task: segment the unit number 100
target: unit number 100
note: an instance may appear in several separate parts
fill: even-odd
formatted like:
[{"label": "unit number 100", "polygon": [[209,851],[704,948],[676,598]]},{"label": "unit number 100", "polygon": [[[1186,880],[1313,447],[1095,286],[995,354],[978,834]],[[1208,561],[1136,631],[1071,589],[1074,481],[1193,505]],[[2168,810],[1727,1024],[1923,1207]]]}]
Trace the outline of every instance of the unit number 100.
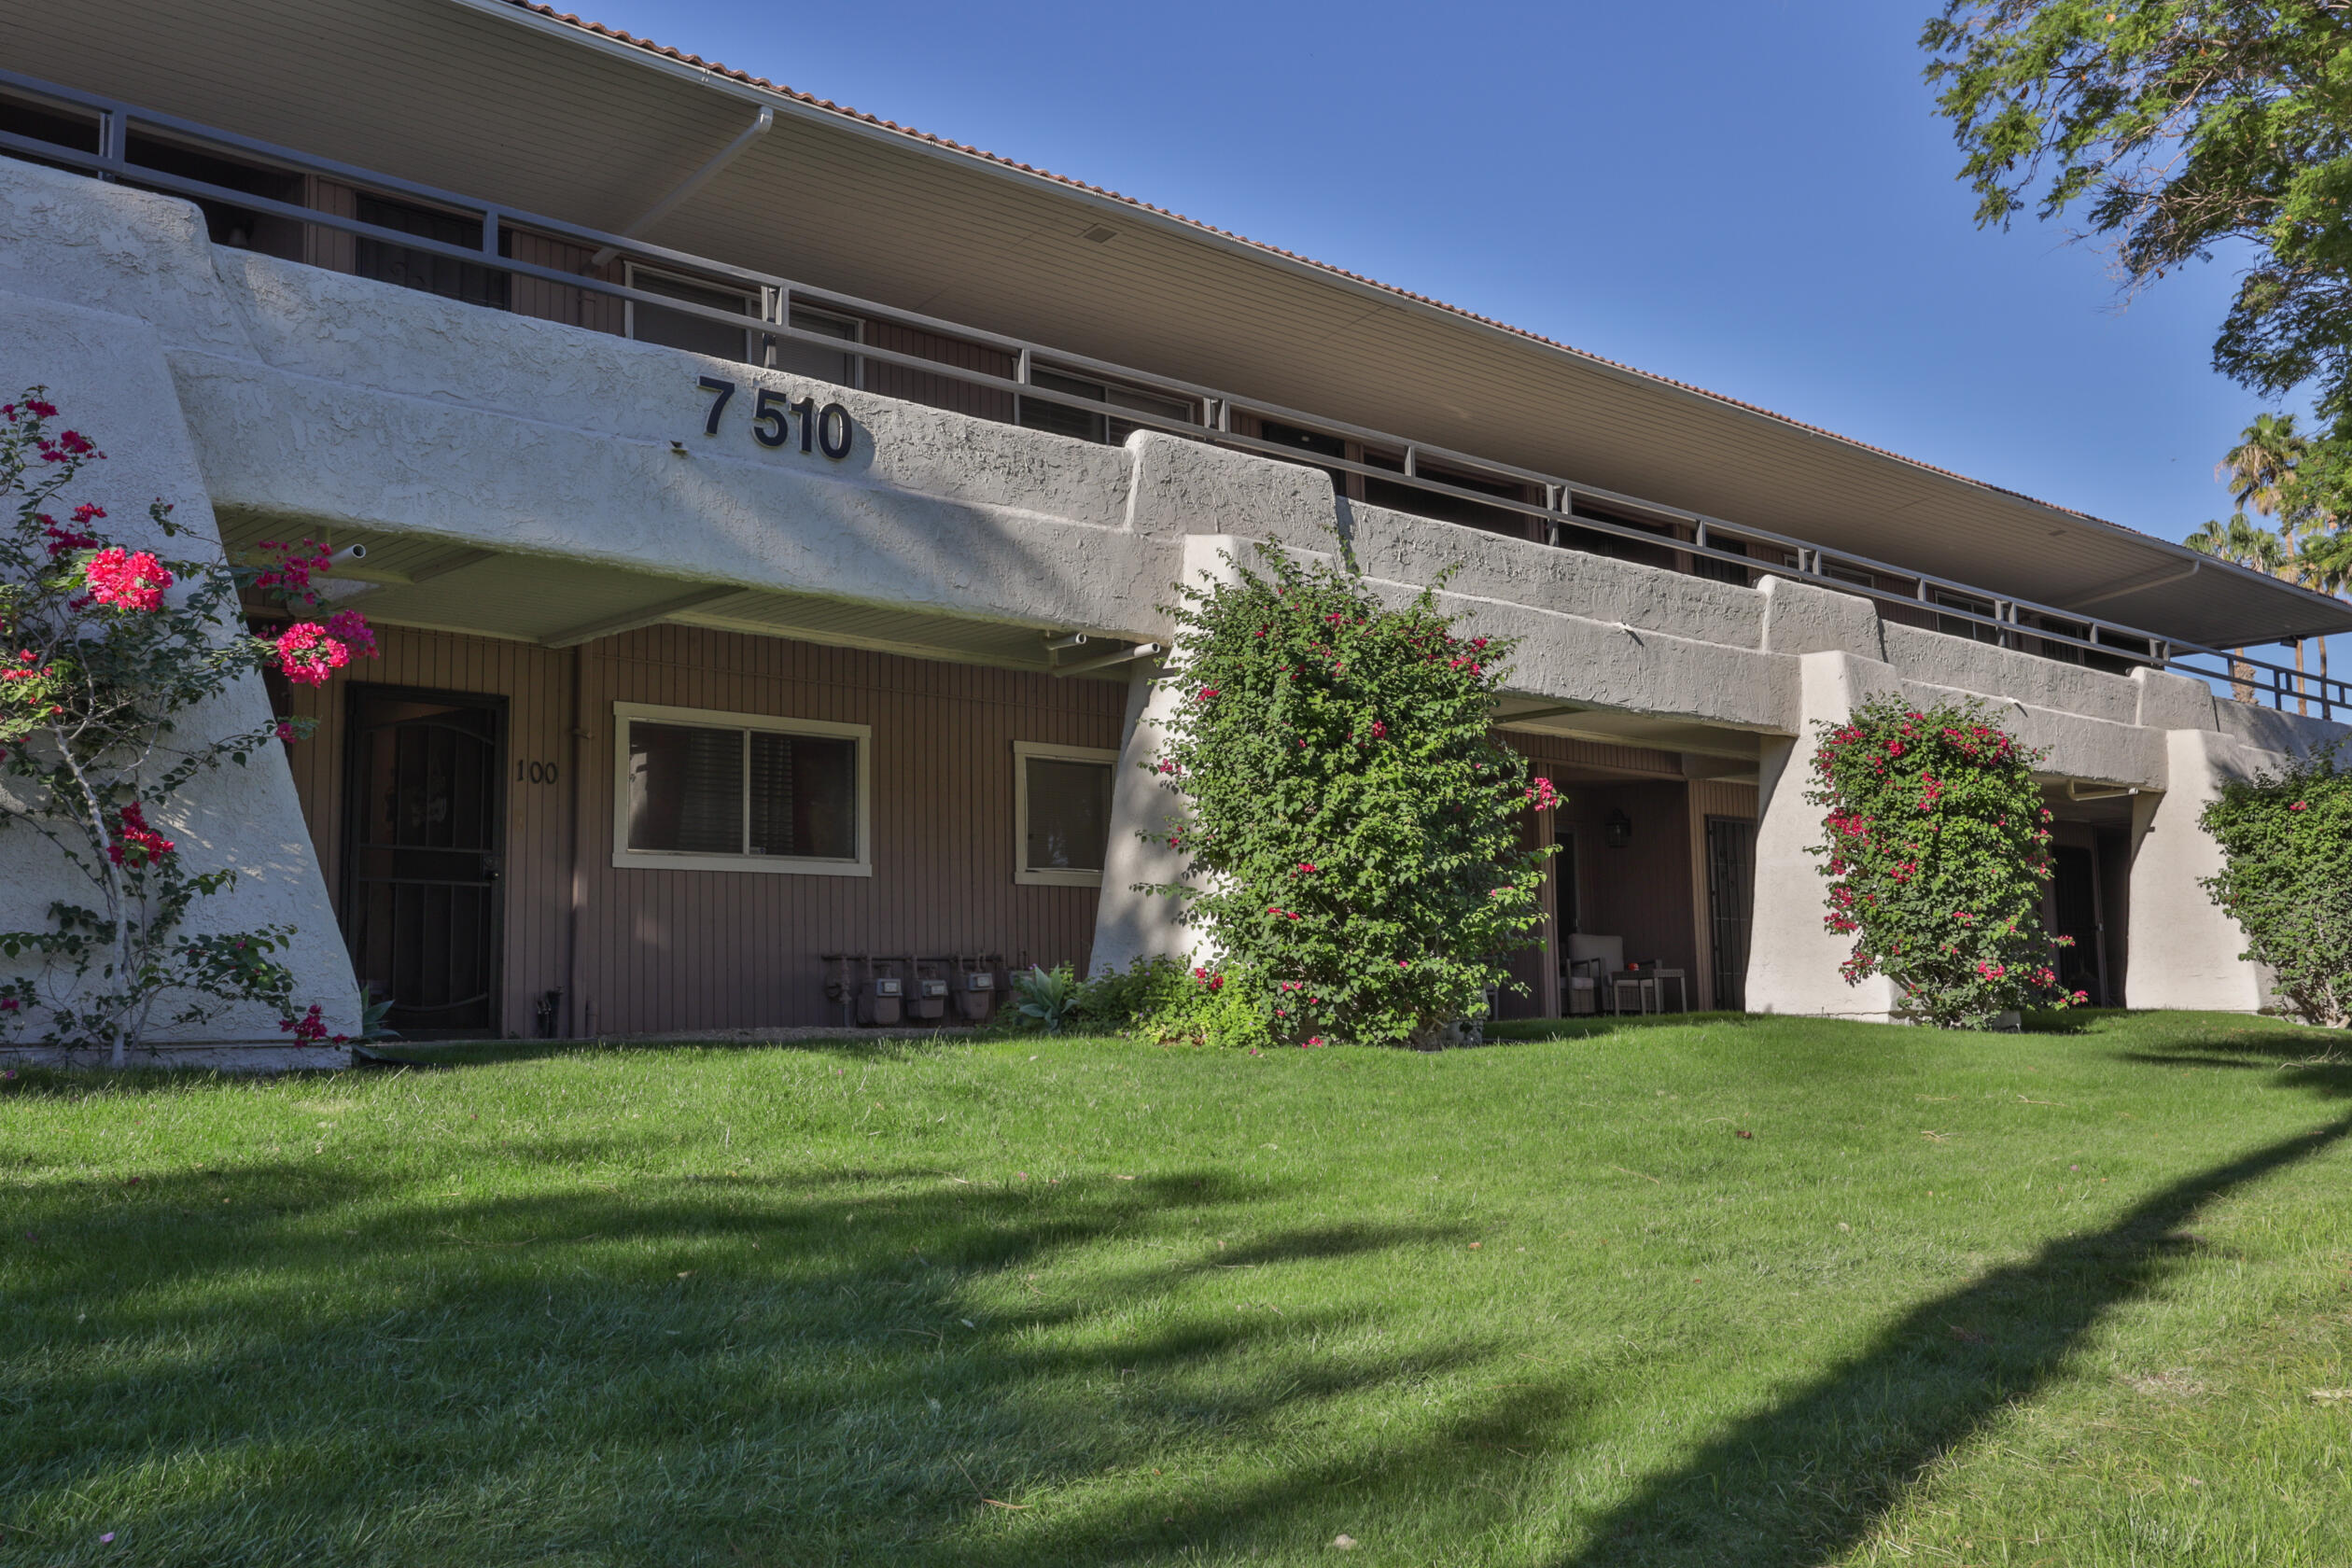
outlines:
[{"label": "unit number 100", "polygon": [[[854,429],[850,414],[844,405],[836,401],[819,406],[813,398],[791,399],[777,390],[763,387],[756,394],[750,424],[753,439],[768,448],[784,448],[791,441],[793,421],[798,420],[798,447],[804,453],[816,451],[835,461],[846,457],[851,450]],[[699,376],[698,387],[714,395],[706,418],[705,435],[717,436],[723,413],[739,388],[737,383],[719,377]]]}]

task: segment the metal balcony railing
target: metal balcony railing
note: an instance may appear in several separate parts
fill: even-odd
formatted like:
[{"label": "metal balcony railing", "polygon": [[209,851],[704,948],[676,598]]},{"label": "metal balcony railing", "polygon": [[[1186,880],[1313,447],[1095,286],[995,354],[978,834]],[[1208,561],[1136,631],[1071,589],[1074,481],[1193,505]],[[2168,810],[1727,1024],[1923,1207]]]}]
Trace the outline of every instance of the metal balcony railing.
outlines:
[{"label": "metal balcony railing", "polygon": [[[1533,520],[1544,541],[1558,546],[1577,536],[1602,536],[1735,569],[1781,575],[1931,617],[1937,630],[1960,623],[1973,638],[2076,662],[2173,668],[2229,685],[2239,700],[2315,707],[2325,717],[2352,705],[2352,682],[2011,595],[1813,542],[1166,376],[951,322],[346,164],[0,68],[0,86],[95,119],[95,150],[0,130],[0,148],[146,188],[344,233],[519,278],[530,278],[741,329],[749,320],[770,346],[785,341],[1099,416],[1365,479]],[[454,244],[134,162],[129,149],[132,128],[197,151],[231,155],[286,173],[309,174],[480,217],[477,243]],[[600,255],[652,264],[739,289],[761,301],[755,317],[501,254],[503,236],[518,230],[573,243]],[[835,311],[998,351],[1013,360],[1011,377],[791,327],[795,303]],[[1039,370],[1089,375],[1197,407],[1197,421],[1086,398],[1036,383]],[[1403,455],[1398,468],[1301,450],[1235,428],[1237,413]],[[1539,492],[1541,503],[1454,483],[1421,471],[1422,463]],[[1575,510],[1579,500],[1645,517],[1681,531],[1674,537]],[[1906,588],[1854,581],[1855,573],[1904,580]],[[1779,562],[1751,553],[1754,545],[1782,554]]]}]

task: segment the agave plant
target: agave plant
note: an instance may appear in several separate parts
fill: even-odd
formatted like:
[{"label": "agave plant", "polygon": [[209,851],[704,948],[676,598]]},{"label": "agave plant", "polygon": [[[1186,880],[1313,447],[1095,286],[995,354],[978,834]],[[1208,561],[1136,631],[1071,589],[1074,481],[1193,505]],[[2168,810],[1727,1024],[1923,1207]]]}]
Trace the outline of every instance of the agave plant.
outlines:
[{"label": "agave plant", "polygon": [[1085,984],[1077,978],[1072,965],[1066,961],[1049,971],[1036,965],[1011,979],[1011,988],[1016,1000],[1015,1015],[1017,1027],[1051,1034],[1065,1032],[1076,1016],[1083,1002]]}]

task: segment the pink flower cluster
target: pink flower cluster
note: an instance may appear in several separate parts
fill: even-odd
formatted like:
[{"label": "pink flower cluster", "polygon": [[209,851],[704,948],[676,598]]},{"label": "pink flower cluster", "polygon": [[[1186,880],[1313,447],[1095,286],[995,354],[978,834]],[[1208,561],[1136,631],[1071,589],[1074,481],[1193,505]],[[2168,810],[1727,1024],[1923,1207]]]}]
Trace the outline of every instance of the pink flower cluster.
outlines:
[{"label": "pink flower cluster", "polygon": [[1537,775],[1532,786],[1525,791],[1526,799],[1532,803],[1532,808],[1538,811],[1550,810],[1558,805],[1560,798],[1552,780],[1547,776]]},{"label": "pink flower cluster", "polygon": [[299,1043],[311,1043],[326,1039],[328,1032],[322,1015],[322,1004],[313,1003],[303,1016],[283,1018],[280,1022],[281,1032],[290,1032]]},{"label": "pink flower cluster", "polygon": [[377,657],[377,648],[371,630],[356,611],[343,610],[329,617],[324,625],[311,622],[296,622],[280,634],[273,643],[283,673],[299,684],[320,685],[329,679],[334,670],[346,666],[355,651],[366,657]]},{"label": "pink flower cluster", "polygon": [[164,594],[175,579],[153,553],[147,552],[131,553],[116,546],[98,552],[84,567],[84,580],[93,599],[100,604],[140,612],[151,612],[161,608]]},{"label": "pink flower cluster", "polygon": [[[77,550],[94,548],[99,541],[96,536],[63,527],[49,514],[37,514],[48,541],[46,547],[50,558]],[[89,503],[83,503],[76,508],[73,517],[74,524],[83,525],[107,516],[104,510]]]},{"label": "pink flower cluster", "polygon": [[373,658],[378,657],[378,647],[371,627],[357,611],[346,609],[334,612],[326,621],[324,628],[326,635],[343,643],[352,652],[363,657]]},{"label": "pink flower cluster", "polygon": [[1203,967],[1195,967],[1192,972],[1194,978],[1212,992],[1221,989],[1225,980],[1221,974],[1213,974]]},{"label": "pink flower cluster", "polygon": [[175,844],[151,829],[145,819],[143,805],[133,802],[123,806],[119,814],[114,841],[107,848],[108,859],[114,863],[136,870],[161,860],[174,851]]},{"label": "pink flower cluster", "polygon": [[349,664],[350,649],[316,623],[298,622],[287,627],[275,640],[274,646],[283,673],[295,683],[316,686],[324,684],[336,669]]},{"label": "pink flower cluster", "polygon": [[296,543],[263,541],[258,548],[276,563],[258,575],[254,586],[262,591],[278,593],[288,600],[312,601],[311,578],[327,574],[331,565],[331,551],[320,541],[305,539]]}]

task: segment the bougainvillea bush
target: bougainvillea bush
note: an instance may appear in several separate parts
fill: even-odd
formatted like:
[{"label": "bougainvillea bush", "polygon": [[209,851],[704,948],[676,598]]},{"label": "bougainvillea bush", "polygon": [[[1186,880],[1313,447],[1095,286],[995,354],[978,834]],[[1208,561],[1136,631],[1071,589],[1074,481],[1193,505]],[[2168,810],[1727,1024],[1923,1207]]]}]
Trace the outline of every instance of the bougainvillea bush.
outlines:
[{"label": "bougainvillea bush", "polygon": [[2032,771],[2040,755],[2019,745],[1979,702],[1951,702],[1923,709],[1885,694],[1867,701],[1843,724],[1821,723],[1808,802],[1825,807],[1825,842],[1813,847],[1828,883],[1827,929],[1855,942],[1842,969],[1850,984],[1881,973],[1896,983],[1897,1015],[1939,1027],[1981,1029],[2003,1012],[2088,1001],[2059,984],[2052,948],[2039,914],[2051,867],[2049,818]]},{"label": "bougainvillea bush", "polygon": [[2352,1023],[2352,777],[2337,749],[2303,759],[2284,771],[2228,783],[2201,814],[2201,822],[2224,852],[2224,871],[2202,883],[2218,903],[2240,924],[2249,944],[2240,958],[2271,966],[2278,1003],[2309,1023],[2337,1028]]},{"label": "bougainvillea bush", "polygon": [[[240,593],[248,586],[286,603],[315,604],[311,581],[328,563],[315,542],[263,547],[273,559],[264,567],[231,567],[216,558],[180,558],[108,539],[103,508],[67,499],[77,474],[105,455],[35,388],[0,408],[0,832],[41,837],[88,885],[87,902],[54,901],[45,928],[0,931],[0,955],[18,963],[0,987],[0,1040],[35,1036],[66,1046],[107,1046],[117,1065],[156,1028],[192,1026],[233,1004],[259,1002],[279,1012],[282,1030],[304,1042],[325,1037],[320,1004],[298,1012],[291,973],[273,958],[292,933],[276,926],[241,932],[189,932],[192,906],[235,887],[233,869],[194,867],[164,829],[194,779],[272,744],[307,736],[309,721],[276,721],[245,733],[208,738],[187,734],[180,721],[249,675],[274,669],[297,683],[317,684],[374,643],[363,621],[348,610],[320,623],[298,620],[273,638],[245,633]],[[164,550],[190,534],[159,499],[147,514],[155,542]]]},{"label": "bougainvillea bush", "polygon": [[1235,1015],[1253,1014],[1273,1043],[1427,1043],[1480,1010],[1489,987],[1507,983],[1506,956],[1535,939],[1542,852],[1522,847],[1525,812],[1552,804],[1548,780],[1531,781],[1524,760],[1491,738],[1490,718],[1510,646],[1463,635],[1436,609],[1434,585],[1405,609],[1387,609],[1347,565],[1303,565],[1269,544],[1263,574],[1237,561],[1230,581],[1183,587],[1169,682],[1181,696],[1155,769],[1178,807],[1159,833],[1186,857],[1186,880],[1154,889],[1183,901],[1183,920],[1206,928],[1219,957],[1194,973],[1219,1040],[1239,1040]]}]

